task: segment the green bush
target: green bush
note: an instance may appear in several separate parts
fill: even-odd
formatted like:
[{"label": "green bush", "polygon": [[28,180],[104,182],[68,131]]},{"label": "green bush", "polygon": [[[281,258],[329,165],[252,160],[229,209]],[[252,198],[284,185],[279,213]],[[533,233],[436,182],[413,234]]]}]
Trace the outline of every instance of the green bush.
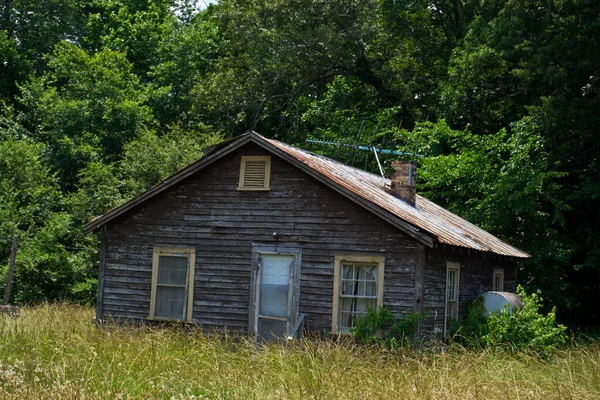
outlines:
[{"label": "green bush", "polygon": [[[407,345],[412,343],[415,331],[421,318],[421,314],[417,313],[411,313],[405,314],[400,318],[396,318],[386,305],[376,310],[369,308],[366,315],[356,319],[352,328],[350,328],[350,332],[355,339],[362,343],[382,343],[389,347],[393,348]],[[385,336],[381,336],[384,330],[387,332]]]},{"label": "green bush", "polygon": [[506,308],[498,312],[490,314],[487,318],[482,316],[482,303],[478,301],[472,304],[457,333],[454,338],[464,343],[480,345],[486,347],[502,345],[506,344],[520,350],[529,349],[543,351],[565,343],[567,338],[565,331],[566,327],[556,323],[554,307],[546,316],[540,312],[543,302],[540,290],[528,295],[520,285],[517,289],[517,294],[523,299],[523,308],[512,313]]}]

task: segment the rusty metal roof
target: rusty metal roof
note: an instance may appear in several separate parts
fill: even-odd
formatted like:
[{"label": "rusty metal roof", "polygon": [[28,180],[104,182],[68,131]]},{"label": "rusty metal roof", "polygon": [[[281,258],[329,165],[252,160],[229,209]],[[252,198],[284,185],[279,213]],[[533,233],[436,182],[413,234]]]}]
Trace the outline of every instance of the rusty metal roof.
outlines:
[{"label": "rusty metal roof", "polygon": [[85,233],[96,230],[106,223],[201,170],[224,156],[250,142],[255,143],[291,162],[312,176],[355,201],[422,242],[431,246],[435,238],[439,243],[507,256],[527,259],[530,255],[504,242],[491,234],[417,194],[414,207],[387,192],[386,189],[391,183],[389,179],[346,165],[337,161],[272,139],[268,139],[254,132],[251,132],[218,144],[206,150],[203,158],[169,177],[135,198],[87,224],[84,228]]},{"label": "rusty metal roof", "polygon": [[400,199],[387,192],[386,187],[391,186],[391,181],[380,176],[346,165],[335,160],[306,151],[275,140],[263,138],[267,142],[336,183],[383,209],[395,215],[410,224],[434,236],[439,243],[519,258],[527,258],[531,255],[508,244],[491,234],[436,204],[424,197],[417,195],[414,207]]}]

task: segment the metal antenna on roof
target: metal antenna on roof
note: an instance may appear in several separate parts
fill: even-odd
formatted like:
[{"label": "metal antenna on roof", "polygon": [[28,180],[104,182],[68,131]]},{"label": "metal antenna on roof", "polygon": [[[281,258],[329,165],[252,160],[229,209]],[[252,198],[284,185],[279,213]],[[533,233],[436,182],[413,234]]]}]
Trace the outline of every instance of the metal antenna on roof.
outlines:
[{"label": "metal antenna on roof", "polygon": [[[381,174],[382,180],[382,185],[385,186],[385,175],[376,150],[375,146],[372,146],[373,151]],[[410,180],[409,181],[410,183]]]},{"label": "metal antenna on roof", "polygon": [[[377,134],[379,126],[379,122],[378,122],[374,130],[369,142],[369,146],[372,147],[373,147],[372,144],[374,136]],[[369,158],[365,157],[365,165],[364,170],[367,170],[368,159]]]},{"label": "metal antenna on roof", "polygon": [[[363,135],[363,127],[365,122],[364,118],[359,129],[359,133],[358,142],[360,143],[361,140]],[[351,166],[354,166],[354,162],[356,157],[357,152],[355,147],[354,149],[352,159]]]},{"label": "metal antenna on roof", "polygon": [[[306,139],[305,142],[310,143],[320,144],[333,146],[346,147],[350,147],[358,150],[369,151],[373,151],[374,146],[370,147],[366,146],[355,145],[344,143],[329,141],[324,141],[312,139]],[[388,154],[401,156],[426,157],[423,155],[414,153],[398,151],[390,149],[386,149],[375,147],[375,152],[383,154]]]}]

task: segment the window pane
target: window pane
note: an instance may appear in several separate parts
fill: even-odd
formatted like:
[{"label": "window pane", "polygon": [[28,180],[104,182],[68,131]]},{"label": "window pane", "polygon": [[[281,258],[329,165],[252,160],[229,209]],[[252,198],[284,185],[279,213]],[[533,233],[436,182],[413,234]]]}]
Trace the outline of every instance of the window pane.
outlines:
[{"label": "window pane", "polygon": [[365,296],[365,287],[366,281],[365,283],[364,277],[363,279],[357,280],[355,285],[356,291],[356,295],[359,296]]},{"label": "window pane", "polygon": [[346,280],[342,282],[342,295],[356,295],[357,289],[356,285],[356,281],[352,280]]},{"label": "window pane", "polygon": [[456,270],[448,270],[447,292],[447,299],[449,300],[453,300],[455,299],[456,279]]},{"label": "window pane", "polygon": [[341,316],[339,324],[339,329],[343,331],[347,331],[348,329],[349,328],[353,326],[353,313],[349,312],[341,312]]},{"label": "window pane", "polygon": [[356,310],[356,298],[342,298],[340,301],[340,307],[341,311],[345,311],[352,312]]},{"label": "window pane", "polygon": [[494,286],[493,290],[496,291],[501,291],[503,290],[502,279],[503,278],[501,274],[498,274],[494,275]]},{"label": "window pane", "polygon": [[163,255],[159,256],[158,275],[157,284],[185,286],[187,280],[188,258],[180,256],[168,256]]},{"label": "window pane", "polygon": [[265,340],[270,340],[275,338],[279,338],[283,337],[286,333],[286,322],[284,321],[265,319],[259,317],[258,322],[258,332],[261,337]]},{"label": "window pane", "polygon": [[294,261],[294,256],[284,255],[263,255],[260,276],[259,314],[287,318],[288,312],[289,278],[290,266]]},{"label": "window pane", "polygon": [[175,319],[184,319],[185,306],[186,300],[186,291],[185,287],[181,287],[161,286],[157,285],[156,289],[156,293],[155,316],[157,317]]},{"label": "window pane", "polygon": [[339,323],[340,329],[345,330],[353,326],[355,319],[366,315],[369,308],[376,309],[377,303],[377,299],[346,298],[342,298],[340,308],[340,319]]},{"label": "window pane", "polygon": [[371,282],[366,282],[366,293],[364,293],[368,296],[376,296],[377,294],[377,282],[373,282],[375,281]]},{"label": "window pane", "polygon": [[376,299],[358,299],[357,304],[356,310],[359,314],[363,315],[367,312],[369,308],[374,309],[376,309],[377,301]]},{"label": "window pane", "polygon": [[366,275],[366,279],[372,281],[377,281],[377,266],[372,266],[365,266]]}]

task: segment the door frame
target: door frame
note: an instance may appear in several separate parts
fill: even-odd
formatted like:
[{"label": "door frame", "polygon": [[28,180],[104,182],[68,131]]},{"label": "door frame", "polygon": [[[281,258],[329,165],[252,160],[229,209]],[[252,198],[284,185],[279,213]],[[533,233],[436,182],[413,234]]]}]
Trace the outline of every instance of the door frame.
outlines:
[{"label": "door frame", "polygon": [[[451,316],[449,310],[450,302],[455,309],[456,313],[456,318],[458,318],[459,311],[460,285],[460,272],[461,266],[459,262],[446,261],[446,270],[444,304],[444,324],[443,333],[444,337],[448,335],[448,320]],[[448,284],[448,278],[451,270],[455,272],[454,293],[454,299],[450,300],[448,298],[449,287]]]},{"label": "door frame", "polygon": [[282,245],[267,245],[253,244],[252,249],[250,298],[249,307],[249,335],[257,338],[258,334],[258,319],[259,315],[258,310],[260,298],[260,283],[262,259],[261,255],[290,255],[294,257],[294,261],[290,266],[288,286],[288,316],[286,324],[286,330],[288,334],[296,322],[298,317],[300,282],[301,252],[301,248]]}]

